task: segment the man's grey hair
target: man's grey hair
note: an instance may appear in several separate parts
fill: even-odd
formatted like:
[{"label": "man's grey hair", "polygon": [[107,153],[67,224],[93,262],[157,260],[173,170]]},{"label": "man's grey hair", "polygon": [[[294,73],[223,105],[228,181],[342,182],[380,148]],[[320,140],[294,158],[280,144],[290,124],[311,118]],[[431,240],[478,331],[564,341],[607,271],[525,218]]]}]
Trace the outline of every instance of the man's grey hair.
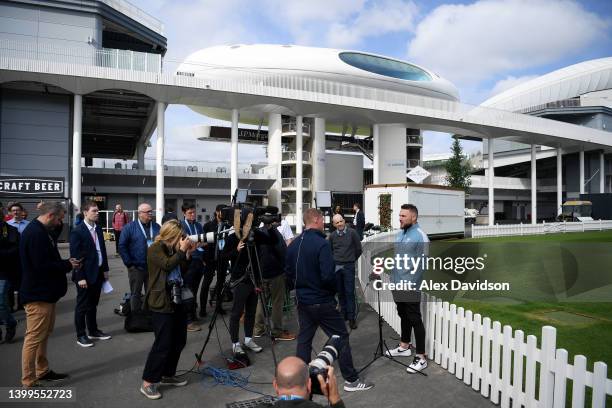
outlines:
[{"label": "man's grey hair", "polygon": [[39,211],[40,215],[45,215],[50,214],[55,216],[59,216],[66,213],[66,209],[64,205],[60,202],[52,202],[46,201],[40,204]]},{"label": "man's grey hair", "polygon": [[277,384],[280,388],[288,389],[298,387],[306,387],[308,382],[309,374],[309,370],[307,365],[303,363],[298,370],[294,372],[287,375],[287,373],[279,373],[278,369],[276,370],[276,374],[275,376]]}]

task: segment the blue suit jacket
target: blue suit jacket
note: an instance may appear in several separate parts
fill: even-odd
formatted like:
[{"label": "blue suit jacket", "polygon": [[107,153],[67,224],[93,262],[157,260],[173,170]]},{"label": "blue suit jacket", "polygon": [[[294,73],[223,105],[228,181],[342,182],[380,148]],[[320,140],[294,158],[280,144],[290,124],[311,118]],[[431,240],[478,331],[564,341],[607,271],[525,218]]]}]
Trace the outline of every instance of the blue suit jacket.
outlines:
[{"label": "blue suit jacket", "polygon": [[70,256],[77,259],[84,258],[81,268],[74,271],[72,278],[74,282],[85,279],[89,285],[95,284],[99,277],[101,271],[105,272],[109,270],[107,254],[102,229],[96,224],[96,231],[97,239],[99,243],[102,256],[102,265],[98,267],[98,255],[94,241],[85,222],[82,222],[71,231],[70,238]]}]

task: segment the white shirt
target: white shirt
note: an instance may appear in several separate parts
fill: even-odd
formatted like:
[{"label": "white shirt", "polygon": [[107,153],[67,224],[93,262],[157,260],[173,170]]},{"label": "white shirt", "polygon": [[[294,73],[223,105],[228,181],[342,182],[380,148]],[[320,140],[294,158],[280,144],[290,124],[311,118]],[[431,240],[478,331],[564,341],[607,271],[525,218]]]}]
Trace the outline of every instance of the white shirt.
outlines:
[{"label": "white shirt", "polygon": [[103,261],[101,252],[100,245],[96,231],[96,224],[91,225],[85,220],[84,219],[84,224],[88,229],[91,236],[94,241],[96,249],[98,256],[98,266],[102,266]]},{"label": "white shirt", "polygon": [[356,227],[357,223],[357,216],[360,210],[358,209],[357,209],[354,216],[353,221],[353,225],[355,225]]}]

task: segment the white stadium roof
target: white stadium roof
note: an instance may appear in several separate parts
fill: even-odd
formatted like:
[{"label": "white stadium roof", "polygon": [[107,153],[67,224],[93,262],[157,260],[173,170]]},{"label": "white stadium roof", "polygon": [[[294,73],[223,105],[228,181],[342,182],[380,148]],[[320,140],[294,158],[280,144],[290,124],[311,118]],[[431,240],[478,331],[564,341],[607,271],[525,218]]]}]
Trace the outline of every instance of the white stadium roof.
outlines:
[{"label": "white stadium roof", "polygon": [[560,69],[521,84],[503,92],[483,102],[481,106],[517,112],[543,104],[574,98],[590,92],[612,89],[612,56],[583,62]]}]

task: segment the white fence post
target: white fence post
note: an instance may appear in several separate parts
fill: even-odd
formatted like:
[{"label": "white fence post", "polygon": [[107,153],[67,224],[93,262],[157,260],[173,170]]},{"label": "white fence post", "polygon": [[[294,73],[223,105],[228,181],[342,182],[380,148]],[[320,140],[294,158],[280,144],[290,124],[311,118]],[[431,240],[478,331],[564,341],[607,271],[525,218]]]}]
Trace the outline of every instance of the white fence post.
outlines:
[{"label": "white fence post", "polygon": [[536,374],[536,364],[537,360],[536,356],[537,352],[537,338],[533,335],[528,335],[527,340],[526,365],[525,368],[525,399],[524,403],[527,408],[537,407],[537,402],[535,398]]},{"label": "white fence post", "polygon": [[505,325],[503,329],[502,369],[501,378],[501,407],[507,408],[510,406],[511,386],[511,364],[512,342],[512,330],[511,326]]},{"label": "white fence post", "polygon": [[585,356],[581,355],[574,355],[573,371],[572,402],[572,408],[581,408],[585,406],[585,382],[587,374],[586,366],[587,364],[587,360]]},{"label": "white fence post", "polygon": [[457,379],[463,379],[464,366],[464,333],[463,329],[464,325],[464,320],[465,312],[463,306],[458,308],[457,316],[456,335],[457,353],[456,360],[457,358],[456,370],[455,374]]},{"label": "white fence post", "polygon": [[491,395],[490,400],[495,404],[499,404],[499,396],[501,381],[499,373],[500,373],[500,352],[502,336],[501,333],[501,324],[498,320],[493,323],[492,340],[492,347],[491,380]]},{"label": "white fence post", "polygon": [[442,329],[443,315],[442,302],[441,300],[437,300],[435,305],[436,315],[435,346],[434,345],[435,356],[435,360],[434,360],[437,364],[441,364],[442,356]]},{"label": "white fence post", "polygon": [[456,336],[457,314],[457,308],[455,304],[451,304],[449,314],[450,312],[449,327],[449,358],[448,369],[449,373],[454,374],[456,369],[456,358],[457,354],[456,349]]},{"label": "white fence post", "polygon": [[542,331],[541,350],[540,354],[541,358],[540,379],[539,396],[540,406],[544,408],[552,408],[553,404],[554,380],[554,372],[553,374],[556,348],[556,328],[549,326],[543,326]]},{"label": "white fence post", "polygon": [[512,396],[512,406],[523,406],[522,395],[523,387],[523,355],[522,348],[524,344],[524,332],[521,330],[515,330],[513,347],[514,353],[513,365]]},{"label": "white fence post", "polygon": [[474,314],[473,335],[473,342],[472,365],[472,389],[479,392],[480,386],[480,382],[482,377],[481,362],[481,341],[482,331],[481,314]]},{"label": "white fence post", "polygon": [[449,302],[443,302],[443,311],[442,309],[443,316],[442,323],[441,356],[441,366],[446,369],[448,369],[449,351],[449,315]]},{"label": "white fence post", "polygon": [[566,400],[567,365],[568,355],[567,350],[563,349],[556,350],[556,355],[554,368],[555,372],[553,406],[556,408],[564,408]]},{"label": "white fence post", "polygon": [[464,334],[465,338],[464,367],[464,371],[463,380],[466,385],[471,385],[471,380],[473,367],[472,366],[472,343],[473,321],[473,312],[469,309],[465,314],[465,330]]},{"label": "white fence post", "polygon": [[489,397],[490,393],[489,391],[489,387],[491,383],[490,365],[491,335],[491,321],[489,317],[485,317],[483,320],[482,330],[483,329],[482,357],[482,365],[481,376],[482,380],[481,387],[481,395],[484,397]]},{"label": "white fence post", "polygon": [[602,362],[597,362],[594,364],[593,379],[592,408],[604,408],[606,404],[606,400],[607,388],[606,384],[607,382],[607,365]]}]

